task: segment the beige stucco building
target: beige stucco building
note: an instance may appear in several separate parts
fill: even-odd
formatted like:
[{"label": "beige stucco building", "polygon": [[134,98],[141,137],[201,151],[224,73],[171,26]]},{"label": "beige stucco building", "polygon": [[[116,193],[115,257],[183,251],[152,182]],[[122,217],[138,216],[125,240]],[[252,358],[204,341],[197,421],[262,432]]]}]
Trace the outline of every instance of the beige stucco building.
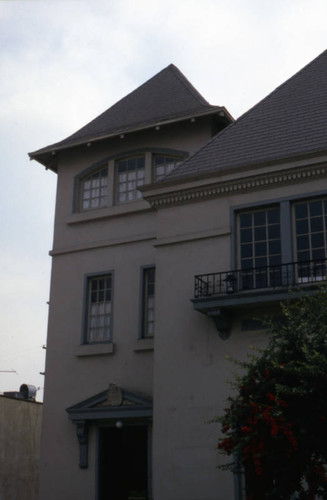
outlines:
[{"label": "beige stucco building", "polygon": [[37,500],[39,483],[40,444],[42,415],[42,403],[36,402],[35,397],[36,390],[34,386],[22,384],[19,392],[6,392],[0,395],[0,500]]},{"label": "beige stucco building", "polygon": [[232,368],[225,356],[244,357],[252,345],[265,343],[265,334],[253,317],[276,309],[292,284],[309,288],[325,279],[327,199],[326,165],[327,153],[327,88],[327,52],[323,54],[235,122],[224,107],[210,105],[172,64],[69,138],[29,155],[58,174],[50,305],[41,460],[40,500],[64,499],[124,500],[138,498],[161,500],[209,500],[243,498],[238,481],[216,467],[224,460],[216,454],[219,425],[207,422],[224,409]]}]

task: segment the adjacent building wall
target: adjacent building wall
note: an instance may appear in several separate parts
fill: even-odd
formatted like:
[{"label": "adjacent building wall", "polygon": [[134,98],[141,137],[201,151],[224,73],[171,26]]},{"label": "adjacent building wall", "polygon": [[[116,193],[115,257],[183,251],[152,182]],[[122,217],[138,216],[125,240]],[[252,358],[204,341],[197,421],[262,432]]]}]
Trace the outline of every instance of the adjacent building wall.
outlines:
[{"label": "adjacent building wall", "polygon": [[38,493],[40,440],[42,413],[42,404],[19,399],[11,398],[0,396],[0,500],[36,500]]}]

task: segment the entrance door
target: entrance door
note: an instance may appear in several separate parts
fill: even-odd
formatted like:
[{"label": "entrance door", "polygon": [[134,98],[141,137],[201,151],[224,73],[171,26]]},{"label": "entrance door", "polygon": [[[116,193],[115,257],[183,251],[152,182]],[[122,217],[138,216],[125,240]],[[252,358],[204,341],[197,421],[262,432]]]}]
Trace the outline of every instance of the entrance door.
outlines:
[{"label": "entrance door", "polygon": [[147,500],[149,495],[148,490],[148,471],[149,467],[148,458],[148,426],[144,425],[125,425],[121,428],[111,427],[105,427],[99,428],[99,449],[98,486],[98,500]]}]

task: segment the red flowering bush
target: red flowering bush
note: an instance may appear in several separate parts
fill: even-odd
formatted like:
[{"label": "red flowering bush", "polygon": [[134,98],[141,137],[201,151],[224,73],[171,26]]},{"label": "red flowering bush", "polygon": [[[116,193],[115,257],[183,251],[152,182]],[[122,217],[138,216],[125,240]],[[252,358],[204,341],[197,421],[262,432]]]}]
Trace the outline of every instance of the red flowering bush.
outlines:
[{"label": "red flowering bush", "polygon": [[223,438],[219,440],[218,448],[220,452],[232,456],[235,460],[222,468],[234,470],[236,458],[243,469],[246,477],[247,500],[302,500],[327,499],[327,395],[325,391],[327,387],[327,289],[323,288],[314,295],[302,295],[282,305],[282,321],[269,321],[270,338],[267,347],[250,356],[246,362],[236,362],[245,371],[235,381],[235,393],[229,400],[224,415],[218,418],[222,425]]}]

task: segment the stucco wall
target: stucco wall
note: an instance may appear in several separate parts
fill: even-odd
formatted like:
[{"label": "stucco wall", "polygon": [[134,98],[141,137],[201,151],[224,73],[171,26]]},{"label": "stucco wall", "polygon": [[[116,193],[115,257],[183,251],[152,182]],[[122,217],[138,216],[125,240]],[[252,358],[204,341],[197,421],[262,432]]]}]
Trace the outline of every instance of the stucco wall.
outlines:
[{"label": "stucco wall", "polygon": [[[123,139],[117,139],[68,154],[59,165],[55,231],[47,351],[44,409],[44,423],[42,436],[40,500],[81,498],[87,500],[96,497],[96,427],[91,425],[89,437],[89,467],[82,471],[78,466],[78,443],[74,426],[68,419],[66,408],[107,388],[109,383],[114,383],[126,389],[151,397],[153,393],[153,351],[135,351],[135,344],[138,340],[141,266],[156,265],[156,214],[144,200],[115,207],[116,213],[109,206],[98,220],[92,220],[92,213],[72,214],[72,202],[75,176],[96,161],[123,151],[145,147],[166,147],[193,152],[210,138],[210,126],[200,123],[171,126],[167,131],[154,131],[127,136]],[[85,274],[114,271],[113,314],[113,336],[114,350],[113,354],[79,356],[83,322],[83,294]]]},{"label": "stucco wall", "polygon": [[[127,390],[154,397],[153,432],[153,499],[158,500],[232,500],[234,495],[232,474],[216,470],[220,460],[215,450],[220,426],[207,423],[213,416],[222,412],[230,389],[228,382],[233,368],[225,356],[244,357],[253,344],[262,345],[266,340],[265,334],[257,331],[244,331],[241,327],[242,318],[251,318],[261,312],[254,308],[248,310],[239,308],[234,314],[232,333],[228,341],[221,340],[211,318],[194,311],[192,304],[194,275],[230,270],[233,266],[232,259],[233,210],[242,206],[271,203],[277,199],[320,192],[326,187],[326,181],[296,180],[292,186],[281,182],[217,197],[209,200],[172,206],[156,211],[143,200],[117,207],[116,213],[109,207],[96,218],[90,213],[72,214],[72,200],[75,176],[93,161],[130,148],[123,138],[106,151],[104,146],[87,149],[84,156],[76,150],[59,164],[59,174],[47,351],[44,422],[42,442],[40,500],[96,499],[97,447],[95,424],[91,426],[89,438],[89,467],[82,471],[78,466],[78,444],[75,430],[65,411],[69,407],[105,390],[111,382]],[[87,351],[89,346],[81,346],[83,321],[83,290],[85,274],[114,271],[113,310],[113,353],[80,356],[81,348]],[[138,333],[140,294],[140,268],[148,265],[156,265],[156,328],[153,351],[135,351]],[[180,131],[178,140],[171,131],[166,137],[152,133],[147,137],[128,138],[134,146],[167,146],[190,150],[204,139],[202,130],[197,139]],[[238,177],[234,172],[224,176],[232,181]],[[259,171],[264,174],[272,168],[265,166]]]},{"label": "stucco wall", "polygon": [[220,430],[219,424],[207,424],[216,414],[222,414],[231,388],[228,382],[236,368],[225,358],[243,359],[251,350],[251,346],[263,346],[268,339],[264,331],[244,331],[241,327],[242,318],[250,319],[263,314],[276,313],[276,306],[266,305],[262,307],[239,308],[233,311],[233,325],[231,335],[227,340],[221,340],[212,319],[193,310],[190,300],[193,296],[194,275],[232,270],[232,253],[231,242],[233,209],[242,206],[255,206],[263,202],[273,203],[278,200],[295,196],[309,196],[326,188],[326,182],[314,181],[290,185],[231,196],[226,196],[209,201],[170,207],[157,212],[157,240],[156,244],[157,282],[161,284],[157,289],[156,299],[159,306],[156,312],[156,326],[154,380],[154,418],[156,425],[154,432],[153,468],[157,472],[154,476],[154,499],[199,500],[234,499],[234,494],[231,473],[217,470],[216,466],[227,461],[217,455],[216,446]]},{"label": "stucco wall", "polygon": [[41,431],[42,409],[42,404],[4,397],[0,397],[0,500],[36,500],[38,492],[39,470],[40,437]]}]

